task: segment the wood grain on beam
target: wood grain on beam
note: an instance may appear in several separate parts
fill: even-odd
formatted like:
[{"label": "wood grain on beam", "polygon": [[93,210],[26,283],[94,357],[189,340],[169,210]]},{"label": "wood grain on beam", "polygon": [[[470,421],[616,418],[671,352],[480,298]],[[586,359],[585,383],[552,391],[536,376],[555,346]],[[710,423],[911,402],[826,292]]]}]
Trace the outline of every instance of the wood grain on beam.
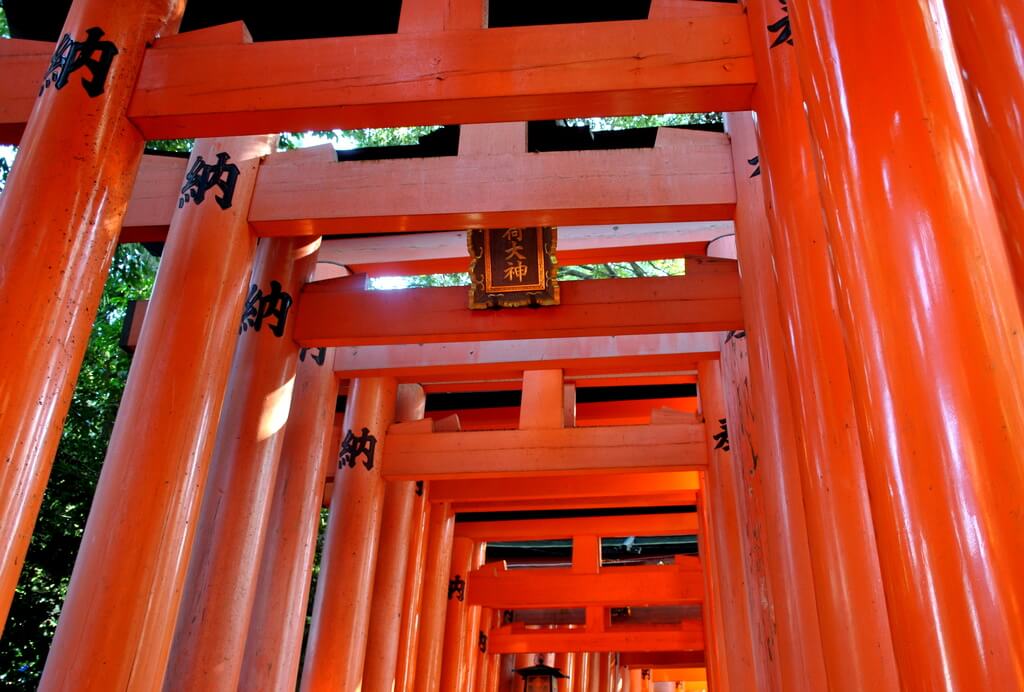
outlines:
[{"label": "wood grain on beam", "polygon": [[703,446],[703,424],[595,427],[549,430],[506,430],[396,435],[388,435],[387,456],[381,467],[387,479],[422,480],[580,474],[678,470],[701,470],[706,464],[706,451]]},{"label": "wood grain on beam", "polygon": [[738,273],[734,260],[690,259],[685,277],[574,281],[561,283],[561,305],[534,310],[526,309],[468,311],[466,287],[412,289],[401,291],[352,291],[350,278],[308,284],[298,302],[294,336],[303,347],[344,346],[573,337],[732,330],[742,328]]},{"label": "wood grain on beam", "polygon": [[[734,233],[732,221],[712,221],[645,224],[618,224],[591,226],[560,226],[557,253],[559,264],[563,266],[609,262],[676,258],[688,255],[703,255],[707,243],[715,238]],[[468,269],[466,231],[447,231],[427,233],[394,234],[324,240],[319,256],[349,267],[354,272],[377,276],[403,276],[437,273],[463,272]]]},{"label": "wood grain on beam", "polygon": [[[747,110],[755,78],[745,17],[737,15],[397,34],[240,44],[149,49],[128,115],[149,139],[325,129],[549,119],[578,116]],[[40,61],[35,73],[41,75],[46,63]]]},{"label": "wood grain on beam", "polygon": [[466,597],[468,603],[496,609],[510,609],[643,606],[699,604],[703,601],[703,578],[697,559],[677,557],[677,562],[668,565],[616,567],[603,569],[596,573],[575,572],[565,568],[525,569],[506,569],[503,563],[491,563],[470,573],[467,580]]},{"label": "wood grain on beam", "polygon": [[642,514],[601,517],[561,517],[553,519],[536,519],[460,522],[456,524],[456,535],[472,538],[478,541],[521,541],[563,538],[578,536],[614,537],[619,536],[667,536],[696,535],[698,531],[697,513],[675,513],[671,514]]},{"label": "wood grain on beam", "polygon": [[613,628],[604,631],[590,632],[583,630],[555,630],[506,627],[490,630],[487,641],[489,653],[500,654],[532,653],[538,651],[559,653],[570,652],[638,652],[656,661],[659,653],[669,653],[674,661],[681,660],[703,662],[704,639],[701,621],[686,621],[682,626],[661,626],[651,625],[643,627]]},{"label": "wood grain on beam", "polygon": [[365,232],[422,231],[532,225],[568,225],[731,220],[736,199],[730,141],[724,133],[661,128],[655,148],[534,153],[465,151],[456,156],[417,159],[364,162],[293,162],[289,156],[273,156],[261,169],[248,218],[260,235],[343,234]]},{"label": "wood grain on beam", "polygon": [[614,374],[686,371],[694,369],[698,361],[718,358],[721,336],[717,331],[685,334],[662,334],[568,338],[344,347],[335,350],[334,369],[340,378],[387,376],[420,383],[448,380],[496,379],[521,376],[522,371],[540,366],[565,370],[566,378],[587,374]]}]

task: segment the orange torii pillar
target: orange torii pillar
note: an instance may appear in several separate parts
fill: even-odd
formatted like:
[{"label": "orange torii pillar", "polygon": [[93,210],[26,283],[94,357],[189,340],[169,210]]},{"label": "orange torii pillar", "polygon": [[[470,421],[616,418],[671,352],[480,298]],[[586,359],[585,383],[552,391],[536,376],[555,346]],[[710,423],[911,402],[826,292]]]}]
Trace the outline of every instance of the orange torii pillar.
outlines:
[{"label": "orange torii pillar", "polygon": [[755,690],[768,689],[764,682],[766,674],[755,650],[755,629],[749,594],[752,589],[744,537],[744,528],[747,522],[745,506],[739,492],[738,465],[735,461],[720,421],[728,422],[719,361],[704,361],[698,364],[698,386],[709,456],[708,469],[706,473],[706,502],[713,511],[713,519],[710,523],[710,541],[713,545],[714,572],[718,578],[717,588],[719,595],[716,627],[720,627],[729,647],[721,659],[729,690]]},{"label": "orange torii pillar", "polygon": [[293,299],[313,276],[320,238],[263,239],[258,247],[211,464],[164,683],[164,689],[237,689],[252,608],[255,598],[264,537],[269,520],[276,476],[291,403],[299,350],[292,338],[291,308]]},{"label": "orange torii pillar", "polygon": [[[481,654],[481,634],[482,610],[480,606],[472,605],[465,608],[464,637],[464,644],[462,665],[466,671],[464,679],[466,689],[474,690],[478,689],[479,685],[477,676],[479,660],[486,657]],[[486,552],[486,542],[477,542],[474,547],[471,565],[472,569],[480,568],[484,564]]]},{"label": "orange torii pillar", "polygon": [[333,349],[309,349],[300,360],[274,488],[271,512],[262,553],[256,597],[252,609],[238,689],[250,691],[292,689],[297,678],[313,562],[319,529],[319,520],[327,469],[337,459],[338,445],[331,440],[338,388],[333,369]]},{"label": "orange torii pillar", "polygon": [[[381,521],[380,544],[375,572],[370,620],[366,648],[369,653],[365,659],[361,692],[390,692],[394,689],[399,646],[402,630],[403,602],[413,529],[413,512],[417,497],[417,483],[413,481],[390,481],[385,483],[385,496]],[[396,421],[403,422],[421,420],[425,412],[425,393],[420,385],[401,385],[398,390]]]},{"label": "orange torii pillar", "polygon": [[614,654],[604,653],[599,653],[594,656],[595,664],[592,675],[593,683],[593,689],[597,692],[611,692],[612,688],[612,659]]},{"label": "orange torii pillar", "polygon": [[577,679],[573,687],[576,692],[588,692],[590,687],[591,673],[591,662],[593,655],[588,652],[584,652],[577,655],[575,664],[576,668]]},{"label": "orange torii pillar", "polygon": [[997,212],[1001,219],[1019,299],[1024,303],[1024,174],[1024,23],[1024,4],[1016,1],[985,0],[972,2],[944,2],[971,107],[975,128],[991,184]]},{"label": "orange torii pillar", "polygon": [[736,338],[744,335],[744,350],[749,349],[749,361],[743,367],[750,372],[744,387],[749,390],[749,402],[756,416],[757,426],[747,431],[753,439],[757,462],[752,453],[740,456],[744,492],[750,511],[747,535],[760,552],[751,556],[755,576],[764,574],[769,606],[760,625],[761,657],[769,657],[776,663],[769,668],[774,686],[784,689],[823,688],[826,683],[799,470],[799,428],[795,426],[785,358],[786,335],[780,318],[777,286],[772,271],[771,248],[763,231],[765,220],[761,194],[746,194],[746,186],[759,182],[755,158],[749,159],[734,146],[733,156],[735,163],[737,190],[735,253],[740,263],[745,332],[735,333]]},{"label": "orange torii pillar", "polygon": [[780,31],[768,29],[788,16],[776,0],[748,0],[747,13],[759,78],[754,97],[759,143],[750,114],[730,113],[725,120],[733,143],[734,165],[741,170],[746,160],[756,156],[763,175],[737,178],[738,206],[751,209],[743,240],[771,250],[771,258],[760,259],[775,269],[781,318],[790,337],[784,340],[793,414],[802,433],[798,457],[824,659],[830,690],[896,689],[898,682],[852,396],[822,209],[814,172],[813,152],[804,113],[794,48]]},{"label": "orange torii pillar", "polygon": [[222,208],[211,192],[201,201],[190,200],[174,213],[156,280],[70,584],[41,684],[41,689],[116,689],[133,682],[146,689],[159,689],[163,679],[203,492],[256,243],[248,228],[247,215],[260,158],[272,150],[276,137],[262,136],[197,141],[191,162],[218,160],[218,154],[238,170],[233,193]]},{"label": "orange torii pillar", "polygon": [[411,688],[417,692],[438,692],[440,687],[442,651],[447,607],[450,569],[452,558],[454,530],[454,513],[449,503],[438,503],[431,507],[428,528],[427,556],[424,573],[419,640],[416,652],[415,683]]},{"label": "orange torii pillar", "polygon": [[467,583],[466,579],[475,566],[476,545],[471,538],[456,536],[453,545],[446,610],[441,671],[441,690],[457,690],[466,689],[467,675],[468,648],[471,644],[466,637],[467,630],[468,606],[465,601]]},{"label": "orange torii pillar", "polygon": [[[817,167],[839,295],[869,492],[897,662],[903,684],[925,689],[1024,689],[1024,511],[1024,329],[1003,239],[966,107],[963,83],[955,77],[955,60],[938,3],[850,3],[833,0],[792,0],[790,5],[803,92],[817,156]],[[864,50],[864,36],[885,50]]]},{"label": "orange torii pillar", "polygon": [[429,500],[430,483],[417,482],[417,492],[411,519],[412,528],[409,549],[410,553],[406,573],[406,580],[403,595],[401,630],[395,676],[395,692],[413,692],[419,635],[421,627],[421,611],[427,551],[428,527],[431,508]]},{"label": "orange torii pillar", "polygon": [[728,648],[725,643],[722,615],[723,609],[722,603],[720,567],[716,551],[716,539],[712,527],[718,528],[707,500],[709,479],[707,471],[701,475],[701,489],[697,497],[697,512],[699,521],[698,552],[704,583],[704,600],[701,607],[701,617],[703,622],[705,639],[705,663],[708,673],[708,682],[715,690],[728,690],[727,666],[724,661],[724,656]]},{"label": "orange torii pillar", "polygon": [[509,654],[502,654],[499,658],[499,665],[498,686],[496,689],[500,692],[510,692],[513,688],[514,681],[516,677],[514,670],[516,667],[516,656]]},{"label": "orange torii pillar", "polygon": [[392,377],[355,378],[350,385],[345,414],[344,435],[333,491],[301,683],[303,691],[327,689],[357,690],[360,686],[369,624],[371,599],[384,496],[384,483],[380,470],[385,450],[385,435],[395,413],[397,383]]},{"label": "orange torii pillar", "polygon": [[[476,643],[479,653],[476,657],[476,667],[473,680],[478,681],[478,688],[482,690],[488,689],[489,679],[491,672],[493,656],[489,651],[488,640],[490,630],[495,627],[494,619],[495,611],[489,608],[480,608],[480,613]],[[483,565],[485,560],[481,559],[478,565]]]},{"label": "orange torii pillar", "polygon": [[564,675],[569,676],[568,679],[563,679],[559,680],[559,688],[560,692],[571,692],[573,689],[574,679],[573,681],[576,654],[571,652],[561,652],[555,654],[554,667],[559,669]]},{"label": "orange torii pillar", "polygon": [[[4,411],[0,434],[0,456],[4,461],[0,482],[0,622],[5,622],[43,496],[73,392],[145,143],[125,116],[147,44],[166,26],[175,24],[185,3],[168,0],[147,0],[124,4],[95,0],[78,0],[73,3],[61,33],[70,43],[40,78],[39,94],[20,144],[20,152],[0,201],[0,325],[0,410]],[[67,61],[81,41],[83,64]]]},{"label": "orange torii pillar", "polygon": [[[862,685],[865,679],[875,680],[880,688],[895,685],[895,668],[885,653],[891,647],[874,546],[845,359],[836,353],[842,344],[823,232],[821,208],[809,164],[808,133],[801,126],[803,116],[785,8],[762,0],[750,0],[748,11],[761,78],[755,97],[762,140],[759,159],[749,115],[727,115],[738,170],[746,159],[756,172],[738,186],[738,206],[754,208],[741,239],[756,245],[760,253],[773,246],[783,318],[791,339],[785,339],[794,412],[805,433],[799,450],[805,503],[809,516],[809,541],[814,560],[824,642],[828,651],[832,685]],[[767,223],[752,223],[762,216],[761,180],[765,180],[771,223],[771,243],[766,243]],[[866,546],[866,556],[851,559]],[[844,511],[835,511],[836,503],[843,503]]]}]

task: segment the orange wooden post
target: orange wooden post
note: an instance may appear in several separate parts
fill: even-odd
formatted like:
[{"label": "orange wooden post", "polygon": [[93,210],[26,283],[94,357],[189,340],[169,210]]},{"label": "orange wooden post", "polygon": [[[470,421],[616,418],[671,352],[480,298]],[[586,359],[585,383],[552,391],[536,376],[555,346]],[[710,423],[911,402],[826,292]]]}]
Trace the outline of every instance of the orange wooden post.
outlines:
[{"label": "orange wooden post", "polygon": [[[412,544],[413,512],[417,497],[417,483],[413,481],[392,481],[386,483],[379,548],[373,588],[372,612],[366,646],[368,653],[365,659],[362,683],[363,692],[380,691],[392,692],[395,685],[399,645],[402,632],[403,600],[407,580],[406,576]],[[418,384],[399,385],[395,419],[401,422],[422,419],[425,411],[425,393]]]},{"label": "orange wooden post", "polygon": [[94,51],[84,50],[77,75],[69,63],[40,75],[39,95],[22,138],[20,152],[0,201],[0,309],[5,317],[0,324],[0,408],[4,413],[0,429],[0,456],[4,461],[0,482],[0,622],[5,622],[39,509],[109,267],[144,145],[143,139],[125,117],[146,46],[168,21],[175,21],[183,4],[170,0],[145,0],[128,6],[99,0],[76,0],[70,10],[61,33],[76,42],[98,41]]},{"label": "orange wooden post", "polygon": [[1024,5],[1018,2],[1001,0],[988,0],[984,2],[944,2],[971,107],[975,128],[991,184],[993,197],[1002,223],[1019,299],[1024,303],[1024,182],[1020,173],[1024,168],[1024,70]]},{"label": "orange wooden post", "polygon": [[468,617],[468,609],[465,598],[468,577],[474,566],[475,545],[473,539],[456,536],[453,545],[446,609],[441,675],[441,690],[452,690],[465,689],[466,675],[467,648],[470,644],[466,639],[466,621]]},{"label": "orange wooden post", "polygon": [[595,654],[594,661],[595,661],[592,674],[592,687],[595,692],[611,692],[611,672],[612,668],[611,659],[612,655],[605,652]]},{"label": "orange wooden post", "polygon": [[517,656],[509,654],[504,654],[499,657],[499,668],[498,685],[497,690],[500,692],[511,692],[513,689],[514,681],[516,677],[513,671],[516,667],[516,660]]},{"label": "orange wooden post", "polygon": [[[158,689],[163,679],[199,508],[227,380],[255,244],[245,219],[260,159],[273,146],[274,136],[197,141],[192,157],[213,160],[224,151],[239,169],[231,205],[225,210],[208,197],[203,203],[183,205],[175,214],[121,404],[85,532],[41,685],[45,689],[113,689],[131,683],[146,689]],[[206,305],[202,312],[184,306]]]},{"label": "orange wooden post", "polygon": [[813,152],[805,121],[794,47],[784,41],[773,47],[776,37],[767,27],[786,15],[776,0],[750,0],[748,5],[753,51],[761,77],[754,96],[760,145],[755,137],[753,120],[748,114],[729,114],[727,121],[738,171],[750,157],[758,156],[762,176],[737,176],[737,206],[750,210],[739,243],[760,249],[743,257],[764,265],[760,273],[777,282],[781,317],[788,337],[784,344],[794,416],[802,433],[797,453],[823,652],[830,689],[896,689],[898,681],[853,404],[848,364],[843,351],[842,333],[819,193],[814,175]]},{"label": "orange wooden post", "polygon": [[328,348],[321,354],[314,349],[300,359],[274,490],[271,513],[261,560],[259,580],[251,617],[238,690],[267,691],[294,688],[298,672],[313,562],[319,529],[319,519],[327,468],[337,459],[338,444],[332,443],[332,431],[338,388],[331,365],[334,350]]},{"label": "orange wooden post", "polygon": [[[494,627],[494,619],[495,611],[489,608],[481,608],[480,610],[477,639],[474,643],[478,648],[479,653],[476,657],[476,666],[473,680],[477,681],[478,688],[482,690],[489,689],[491,671],[494,657],[489,651],[488,640],[490,630]],[[479,564],[484,564],[482,559]]]},{"label": "orange wooden post", "polygon": [[698,383],[702,414],[705,420],[709,460],[707,475],[707,504],[714,512],[714,520],[710,526],[721,603],[720,620],[725,639],[729,644],[728,652],[723,658],[730,690],[767,689],[763,682],[765,675],[757,660],[754,645],[754,630],[748,593],[751,589],[743,538],[745,513],[735,477],[737,469],[729,449],[721,441],[722,430],[719,421],[727,420],[720,365],[717,361],[706,361],[698,365]]},{"label": "orange wooden post", "polygon": [[[757,417],[747,415],[748,437],[738,425],[736,440],[752,442],[739,457],[749,520],[747,535],[755,551],[751,558],[754,576],[763,576],[758,588],[771,603],[760,619],[757,644],[761,659],[771,659],[771,685],[785,689],[822,688],[827,684],[821,645],[798,462],[800,435],[792,414],[793,405],[787,379],[785,352],[786,333],[782,328],[776,282],[770,272],[770,248],[763,237],[760,243],[755,231],[765,223],[763,207],[750,205],[762,198],[749,195],[736,208],[736,250],[743,274],[741,287],[745,327],[744,351],[749,348],[749,362],[743,367],[750,372],[737,380]],[[736,171],[751,171],[736,175],[738,190],[756,170],[744,157]],[[727,393],[725,398],[734,409],[739,400]]]},{"label": "orange wooden post", "polygon": [[[465,671],[464,678],[464,688],[474,690],[478,689],[478,683],[477,672],[479,659],[483,658],[480,649],[480,640],[482,616],[481,606],[469,605],[465,609],[464,634],[463,638],[464,642],[462,666]],[[475,570],[484,564],[486,552],[486,542],[475,542],[470,566]]]},{"label": "orange wooden post", "polygon": [[579,692],[589,692],[591,681],[591,670],[593,655],[588,652],[578,653],[576,666],[577,670],[577,681],[573,688]]},{"label": "orange wooden post", "polygon": [[376,377],[354,379],[349,388],[344,426],[345,434],[334,486],[301,682],[301,690],[340,689],[358,689],[361,682],[369,622],[370,606],[384,496],[384,482],[380,474],[385,448],[385,434],[394,416],[397,386],[393,378]]},{"label": "orange wooden post", "polygon": [[710,685],[717,691],[728,690],[727,668],[724,658],[728,649],[725,644],[722,618],[723,608],[721,600],[721,578],[715,537],[719,531],[707,500],[709,471],[702,474],[701,482],[702,488],[697,497],[697,511],[699,519],[698,542],[698,551],[704,582],[704,601],[701,607],[701,617],[704,625],[705,643],[705,663],[707,667]]},{"label": "orange wooden post", "polygon": [[[804,97],[818,157],[818,172],[837,282],[868,485],[898,667],[903,684],[929,688],[1024,688],[1024,536],[1020,499],[1024,494],[1024,329],[999,226],[968,116],[962,82],[950,76],[955,61],[938,4],[909,3],[852,5],[832,0],[790,2]],[[865,52],[864,35],[885,50]]]},{"label": "orange wooden post", "polygon": [[288,319],[292,300],[313,276],[320,239],[299,238],[295,239],[265,239],[259,243],[227,389],[208,480],[201,509],[163,689],[237,689],[259,573],[263,541],[270,516],[275,480],[292,399],[299,350],[291,337],[293,320]]},{"label": "orange wooden post", "polygon": [[631,692],[650,692],[649,687],[649,677],[645,677],[646,670],[634,667],[629,669],[630,684],[629,688]]},{"label": "orange wooden post", "polygon": [[[575,661],[575,654],[570,652],[560,652],[555,654],[554,667],[559,669],[565,675],[569,676],[569,678],[559,680],[559,688],[560,692],[571,692],[573,683],[572,675],[573,676]],[[532,665],[532,661],[531,663],[527,665]]]},{"label": "orange wooden post", "polygon": [[427,547],[427,556],[424,574],[419,643],[416,652],[415,681],[413,688],[417,692],[439,692],[441,676],[441,660],[447,608],[447,598],[454,532],[454,514],[449,503],[437,503],[430,509]]},{"label": "orange wooden post", "polygon": [[409,561],[406,573],[406,581],[403,594],[401,633],[397,658],[395,680],[395,691],[400,692],[412,692],[415,679],[415,670],[420,629],[424,579],[427,554],[428,526],[431,509],[429,501],[430,484],[417,484],[418,493],[415,499],[411,520],[412,526]]}]

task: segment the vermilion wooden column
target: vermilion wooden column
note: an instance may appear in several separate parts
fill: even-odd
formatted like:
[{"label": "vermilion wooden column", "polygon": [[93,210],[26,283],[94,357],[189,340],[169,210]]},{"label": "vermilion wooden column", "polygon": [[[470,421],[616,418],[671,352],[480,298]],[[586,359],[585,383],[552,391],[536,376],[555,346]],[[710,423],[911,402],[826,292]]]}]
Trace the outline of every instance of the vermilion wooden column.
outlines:
[{"label": "vermilion wooden column", "polygon": [[699,521],[698,549],[704,584],[704,600],[701,607],[701,615],[704,627],[705,643],[705,664],[707,668],[709,686],[719,692],[728,690],[727,667],[723,660],[725,653],[728,649],[725,644],[722,617],[723,607],[721,601],[721,578],[719,571],[715,533],[712,528],[717,520],[712,518],[711,509],[707,500],[708,490],[707,471],[701,475],[701,489],[697,497],[697,510]]},{"label": "vermilion wooden column", "polygon": [[630,668],[630,688],[631,692],[650,692],[649,678],[645,677],[643,669],[635,668]]},{"label": "vermilion wooden column", "polygon": [[611,659],[612,655],[608,653],[599,653],[594,656],[595,663],[592,675],[593,681],[593,689],[597,692],[611,692],[611,674],[612,668]]},{"label": "vermilion wooden column", "polygon": [[[760,658],[773,660],[771,685],[785,689],[822,689],[827,683],[823,660],[800,479],[798,440],[804,435],[795,424],[785,356],[786,334],[782,326],[776,282],[769,272],[771,249],[764,234],[756,234],[765,222],[763,206],[738,203],[735,212],[736,250],[740,264],[745,331],[741,334],[749,354],[749,375],[742,378],[752,408],[749,452],[740,457],[750,522],[747,534],[752,545],[762,549],[750,555],[755,575],[764,574],[769,607],[759,627]],[[749,182],[757,167],[744,157],[735,168],[738,191]],[[758,195],[747,195],[743,202],[762,200]],[[734,149],[734,160],[743,154]]]},{"label": "vermilion wooden column", "polygon": [[361,682],[383,503],[384,483],[379,471],[385,452],[385,434],[394,416],[397,385],[394,379],[379,377],[352,379],[347,402],[342,449],[335,481],[301,683],[301,690],[358,689]]},{"label": "vermilion wooden column", "polygon": [[[1024,520],[1020,499],[1024,493],[1024,329],[1002,237],[968,114],[963,86],[954,73],[956,62],[938,3],[857,4],[831,0],[794,0],[791,4],[803,91],[818,157],[818,172],[839,293],[847,352],[897,662],[903,684],[926,689],[1024,689]],[[864,35],[880,50],[864,51]]]},{"label": "vermilion wooden column", "polygon": [[[490,652],[487,639],[480,639],[481,635],[487,638],[494,625],[494,611],[489,608],[481,608],[477,635],[478,637],[477,645],[484,648],[476,657],[476,669],[474,678],[478,683],[479,690],[488,690],[493,658],[496,658]],[[479,564],[483,565],[483,559]]]},{"label": "vermilion wooden column", "polygon": [[411,521],[412,525],[410,547],[410,553],[403,596],[401,631],[397,660],[395,680],[395,691],[400,692],[412,692],[415,679],[415,671],[419,638],[427,552],[428,526],[431,509],[429,501],[429,482],[418,485],[418,494],[415,498]]},{"label": "vermilion wooden column", "polygon": [[578,680],[575,689],[581,692],[589,692],[591,681],[591,668],[593,655],[587,651],[577,656],[577,672]]},{"label": "vermilion wooden column", "polygon": [[[464,685],[466,689],[475,690],[479,688],[477,673],[479,659],[484,658],[479,648],[482,617],[481,606],[469,605],[465,610],[463,664],[465,670]],[[471,569],[475,570],[484,564],[486,552],[486,542],[475,542],[471,562]]]},{"label": "vermilion wooden column", "polygon": [[447,606],[447,598],[454,532],[454,514],[449,503],[438,503],[431,507],[428,532],[427,557],[424,575],[419,642],[416,654],[415,684],[412,688],[419,692],[438,692],[441,678],[441,661]]},{"label": "vermilion wooden column", "polygon": [[[559,681],[559,688],[560,692],[570,692],[573,688],[573,677],[575,661],[575,654],[562,652],[555,655],[554,667],[559,669],[564,674],[569,676],[568,680],[563,679]],[[528,665],[534,664],[532,662]]]},{"label": "vermilion wooden column", "polygon": [[465,601],[466,580],[474,565],[475,545],[473,539],[456,536],[453,545],[446,609],[440,685],[440,690],[452,690],[465,689],[467,676],[466,664],[468,659],[467,648],[471,643],[466,640],[466,621],[468,617],[468,607]]},{"label": "vermilion wooden column", "polygon": [[102,61],[110,71],[83,66],[70,73],[66,67],[40,74],[40,93],[21,141],[19,155],[0,201],[0,270],[0,362],[5,363],[0,377],[0,457],[5,461],[0,476],[0,623],[6,619],[34,526],[92,326],[144,146],[144,141],[125,116],[146,46],[168,21],[175,22],[184,4],[168,0],[146,0],[116,5],[101,0],[74,1],[61,34],[85,43],[96,30],[97,50],[82,57]]},{"label": "vermilion wooden column", "polygon": [[504,654],[500,656],[500,671],[498,683],[498,690],[501,692],[511,692],[514,681],[515,675],[513,671],[516,666],[515,663],[516,656],[508,654]]},{"label": "vermilion wooden column", "polygon": [[198,204],[190,202],[175,213],[111,439],[69,589],[41,683],[42,689],[119,689],[132,685],[149,690],[161,687],[203,491],[255,248],[246,219],[260,157],[270,151],[277,137],[246,137],[197,141],[192,156],[215,161],[218,153],[226,153],[239,171],[230,205],[225,210],[210,196]]},{"label": "vermilion wooden column", "polygon": [[264,537],[270,516],[275,480],[291,404],[299,351],[291,337],[293,320],[289,318],[293,300],[313,276],[320,238],[265,239],[259,242],[211,465],[163,689],[237,689],[250,617],[256,593]]},{"label": "vermilion wooden column", "polygon": [[730,690],[767,689],[763,684],[764,673],[755,656],[753,623],[748,594],[751,588],[744,545],[743,534],[746,518],[742,499],[737,496],[736,465],[726,444],[720,444],[720,421],[727,420],[720,365],[716,360],[698,364],[698,382],[701,411],[704,418],[709,455],[706,490],[708,506],[714,508],[714,520],[710,525],[713,554],[716,561],[721,608],[719,617],[725,640],[730,644],[722,662],[727,672]]},{"label": "vermilion wooden column", "polygon": [[331,442],[338,387],[333,370],[333,349],[312,349],[300,360],[275,483],[270,519],[262,553],[256,597],[252,609],[238,690],[268,691],[294,688],[298,672],[313,562],[316,546],[326,469],[337,460],[338,445]]},{"label": "vermilion wooden column", "polygon": [[997,211],[1001,219],[1019,299],[1024,303],[1024,181],[1021,174],[1024,169],[1024,38],[1024,5],[1014,0],[987,0],[980,2],[959,2],[948,0],[945,7],[971,107],[975,128],[990,180]]},{"label": "vermilion wooden column", "polygon": [[[386,483],[379,551],[373,589],[372,612],[367,641],[367,655],[365,659],[362,683],[362,692],[392,692],[395,686],[398,651],[402,632],[403,602],[413,529],[413,512],[417,497],[417,485],[415,481],[393,481]],[[396,419],[400,421],[422,420],[425,410],[425,394],[419,385],[399,385]]]},{"label": "vermilion wooden column", "polygon": [[777,282],[780,314],[788,338],[783,340],[793,415],[801,431],[794,461],[798,461],[822,647],[831,690],[895,689],[898,683],[856,421],[820,201],[813,168],[813,153],[805,120],[793,46],[783,42],[771,47],[777,36],[766,27],[786,15],[775,0],[748,0],[748,15],[759,77],[754,99],[760,144],[750,114],[730,113],[726,125],[733,142],[734,167],[746,171],[749,158],[757,156],[762,175],[737,177],[737,202],[746,220],[742,227],[743,276]]}]

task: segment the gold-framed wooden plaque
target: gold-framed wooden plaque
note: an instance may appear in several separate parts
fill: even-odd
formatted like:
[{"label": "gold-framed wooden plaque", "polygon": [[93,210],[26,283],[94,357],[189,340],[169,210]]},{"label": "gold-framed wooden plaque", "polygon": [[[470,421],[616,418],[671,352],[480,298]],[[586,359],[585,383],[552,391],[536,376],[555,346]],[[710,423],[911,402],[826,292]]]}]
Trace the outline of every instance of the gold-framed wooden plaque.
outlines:
[{"label": "gold-framed wooden plaque", "polygon": [[471,280],[469,303],[470,309],[559,305],[559,291],[555,253],[557,241],[557,228],[535,227],[487,229],[473,229],[468,232],[467,241],[470,258],[469,272]]}]

